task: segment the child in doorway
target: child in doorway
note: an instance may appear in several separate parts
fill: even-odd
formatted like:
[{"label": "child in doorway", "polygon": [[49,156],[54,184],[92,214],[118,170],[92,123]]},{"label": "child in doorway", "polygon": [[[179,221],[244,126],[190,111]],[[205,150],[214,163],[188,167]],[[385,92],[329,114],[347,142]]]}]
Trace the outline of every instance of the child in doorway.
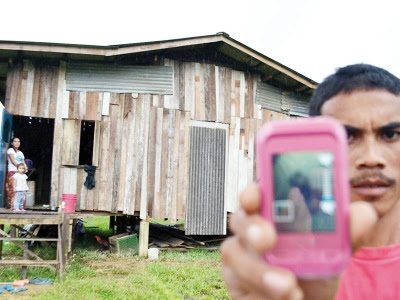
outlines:
[{"label": "child in doorway", "polygon": [[25,163],[21,163],[17,165],[17,173],[15,173],[12,177],[13,181],[13,185],[15,193],[13,205],[13,211],[16,212],[25,212],[24,205],[25,200],[26,196],[26,193],[29,189],[27,184],[27,180],[28,176],[25,173],[26,169],[25,168]]}]

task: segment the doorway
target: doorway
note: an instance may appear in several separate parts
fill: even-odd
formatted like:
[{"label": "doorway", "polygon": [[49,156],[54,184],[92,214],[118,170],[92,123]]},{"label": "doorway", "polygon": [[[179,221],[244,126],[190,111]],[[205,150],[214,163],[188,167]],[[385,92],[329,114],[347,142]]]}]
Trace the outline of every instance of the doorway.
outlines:
[{"label": "doorway", "polygon": [[20,150],[24,153],[25,159],[31,160],[33,170],[29,176],[28,181],[34,181],[34,204],[37,205],[50,204],[51,182],[51,176],[54,129],[54,119],[39,118],[19,116],[13,116],[13,136],[20,138],[21,142]]}]

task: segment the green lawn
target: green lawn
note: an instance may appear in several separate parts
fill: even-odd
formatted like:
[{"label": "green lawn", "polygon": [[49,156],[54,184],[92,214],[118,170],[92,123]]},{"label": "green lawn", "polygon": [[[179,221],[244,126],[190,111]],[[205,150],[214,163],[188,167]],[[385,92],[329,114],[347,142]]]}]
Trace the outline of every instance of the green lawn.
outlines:
[{"label": "green lawn", "polygon": [[[76,300],[99,299],[229,299],[228,295],[221,276],[221,262],[219,252],[196,249],[185,252],[169,251],[161,251],[158,261],[152,261],[128,254],[111,253],[98,251],[98,247],[93,237],[96,233],[104,238],[112,233],[108,228],[108,218],[102,217],[94,217],[87,220],[86,226],[99,228],[87,228],[88,239],[86,243],[76,243],[76,249],[64,276],[64,281],[60,282],[54,272],[44,268],[28,268],[28,278],[37,277],[54,279],[54,284],[49,288],[45,288],[33,291],[26,291],[18,294],[24,295],[24,299],[72,299]],[[0,273],[1,282],[11,281],[20,277],[20,268],[1,268]],[[20,250],[12,245],[4,245],[4,253],[8,255]],[[54,249],[47,247],[41,247],[40,252],[50,258],[54,253]],[[6,295],[0,295],[0,299]]]}]

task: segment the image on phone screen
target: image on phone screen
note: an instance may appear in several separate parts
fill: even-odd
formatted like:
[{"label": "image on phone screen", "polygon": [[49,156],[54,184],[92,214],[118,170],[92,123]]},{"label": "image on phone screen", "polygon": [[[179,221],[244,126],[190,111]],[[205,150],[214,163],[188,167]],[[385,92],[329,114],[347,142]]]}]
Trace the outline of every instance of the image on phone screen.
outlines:
[{"label": "image on phone screen", "polygon": [[301,151],[297,152],[288,152],[277,154],[273,156],[274,198],[274,216],[277,232],[331,232],[335,231],[335,214],[336,208],[333,185],[333,177],[334,155],[328,151]]}]

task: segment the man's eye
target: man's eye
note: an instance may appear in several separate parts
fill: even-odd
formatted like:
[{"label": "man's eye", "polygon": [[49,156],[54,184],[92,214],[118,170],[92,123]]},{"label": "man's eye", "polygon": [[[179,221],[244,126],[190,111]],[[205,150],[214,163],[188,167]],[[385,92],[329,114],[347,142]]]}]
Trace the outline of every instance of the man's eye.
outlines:
[{"label": "man's eye", "polygon": [[400,133],[392,130],[386,130],[382,132],[382,138],[386,140],[393,141],[391,140],[396,140],[400,137]]},{"label": "man's eye", "polygon": [[348,143],[349,142],[351,142],[355,140],[357,136],[358,135],[354,132],[350,130],[346,130],[347,136]]}]

